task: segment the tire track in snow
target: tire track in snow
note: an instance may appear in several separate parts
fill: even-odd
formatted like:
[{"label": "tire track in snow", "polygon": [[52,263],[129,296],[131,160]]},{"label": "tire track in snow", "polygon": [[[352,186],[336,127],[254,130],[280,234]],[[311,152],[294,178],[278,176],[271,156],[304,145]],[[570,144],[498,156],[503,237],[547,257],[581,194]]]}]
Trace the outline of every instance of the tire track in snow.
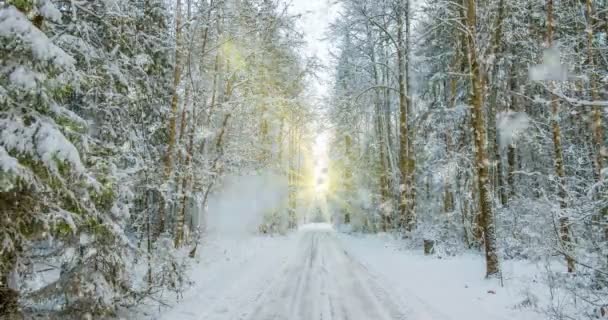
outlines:
[{"label": "tire track in snow", "polygon": [[299,250],[286,269],[259,302],[247,319],[252,320],[333,320],[337,319],[348,320],[387,320],[406,319],[398,304],[394,303],[389,295],[362,266],[346,253],[342,245],[338,242],[334,233],[326,230],[307,230],[301,236]]},{"label": "tire track in snow", "polygon": [[[391,288],[390,283],[390,279],[386,278],[370,269],[363,261],[359,260],[353,255],[349,254],[346,250],[344,252],[351,257],[353,262],[357,264],[361,268],[375,281],[371,282],[377,285],[377,289],[385,295],[390,295],[394,301],[403,303],[408,302],[407,313],[410,319],[416,320],[420,319],[429,320],[454,320],[452,317],[439,310],[417,295],[411,290],[403,288],[399,288],[399,290],[393,290],[387,291],[387,288]],[[415,310],[413,307],[415,304]]]}]

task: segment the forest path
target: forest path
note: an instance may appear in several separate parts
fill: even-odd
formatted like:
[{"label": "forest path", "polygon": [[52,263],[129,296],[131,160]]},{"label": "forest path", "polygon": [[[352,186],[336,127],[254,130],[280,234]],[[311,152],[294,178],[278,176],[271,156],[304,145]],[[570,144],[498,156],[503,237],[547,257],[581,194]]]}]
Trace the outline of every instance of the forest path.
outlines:
[{"label": "forest path", "polygon": [[272,245],[259,247],[254,244],[247,258],[241,259],[229,259],[214,270],[199,271],[205,274],[216,274],[197,280],[197,287],[187,299],[180,302],[171,310],[161,315],[159,319],[184,320],[351,320],[390,320],[409,319],[390,294],[377,278],[370,273],[364,265],[350,255],[335,231],[326,225],[305,226],[293,236],[273,239]]},{"label": "forest path", "polygon": [[485,265],[483,256],[473,253],[453,257],[424,255],[421,249],[412,251],[403,248],[403,239],[387,234],[352,234],[336,232],[328,224],[304,225],[298,231],[282,236],[229,237],[225,234],[216,239],[207,239],[199,250],[201,259],[190,272],[195,283],[174,306],[155,314],[151,309],[145,319],[176,320],[419,320],[535,320],[546,319],[545,315],[539,313],[533,308],[521,306],[531,299],[544,299],[538,290],[542,270],[538,265],[524,261],[503,261],[504,286],[496,279],[489,280],[484,278]]},{"label": "forest path", "polygon": [[386,291],[367,270],[362,264],[352,258],[341,244],[333,230],[325,229],[311,229],[302,231],[296,252],[290,262],[277,276],[267,292],[261,296],[252,312],[243,319],[258,320],[277,320],[281,319],[300,320],[329,320],[333,319],[356,320],[374,319],[378,320],[405,319],[404,314]]}]

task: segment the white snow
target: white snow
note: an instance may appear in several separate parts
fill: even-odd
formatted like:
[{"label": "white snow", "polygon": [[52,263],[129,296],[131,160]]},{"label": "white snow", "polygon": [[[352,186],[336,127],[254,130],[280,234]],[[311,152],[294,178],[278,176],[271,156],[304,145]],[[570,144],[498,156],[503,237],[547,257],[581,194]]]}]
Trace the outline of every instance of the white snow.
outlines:
[{"label": "white snow", "polygon": [[53,120],[47,119],[38,119],[36,123],[27,126],[20,117],[11,117],[0,120],[0,141],[2,141],[4,148],[32,156],[34,159],[42,161],[55,175],[59,171],[57,161],[65,161],[69,163],[74,172],[79,173],[84,172],[84,167],[80,159],[79,153],[75,146],[52,124],[47,122]]},{"label": "white snow", "polygon": [[41,31],[31,24],[27,17],[13,6],[0,9],[0,37],[9,38],[17,37],[27,45],[36,59],[44,61],[50,60],[59,66],[66,68],[73,67],[75,60],[64,51],[52,43],[50,39]]},{"label": "white snow", "polygon": [[517,140],[518,136],[522,133],[528,128],[530,124],[530,120],[526,113],[521,112],[516,112],[508,111],[496,114],[497,125],[497,129],[499,133],[499,145],[502,149],[513,143]]},{"label": "white snow", "polygon": [[144,318],[173,320],[284,319],[296,320],[321,319],[385,320],[394,319],[429,320],[504,320],[508,319],[529,320],[545,319],[543,315],[532,310],[540,298],[534,291],[539,288],[539,267],[525,262],[503,262],[504,288],[500,284],[500,280],[484,280],[484,262],[480,254],[470,254],[457,257],[440,259],[436,256],[425,256],[420,252],[398,250],[400,241],[385,235],[356,236],[337,233],[328,225],[316,224],[301,227],[296,233],[277,237],[252,237],[245,239],[233,239],[220,236],[205,239],[205,244],[200,250],[201,261],[192,269],[192,277],[196,284],[176,306],[158,313],[150,309]]},{"label": "white snow", "polygon": [[516,261],[503,262],[504,288],[500,284],[500,280],[484,280],[485,262],[480,254],[467,254],[456,257],[444,257],[440,259],[436,256],[425,256],[421,249],[416,252],[398,249],[403,240],[393,239],[387,235],[356,236],[341,234],[340,238],[347,251],[376,277],[396,298],[399,303],[408,307],[409,313],[407,319],[452,320],[462,319],[471,320],[504,320],[508,319],[529,320],[545,319],[544,315],[525,307],[527,299],[534,303],[539,298],[537,292],[544,290],[539,284],[541,277],[541,268],[528,262]]},{"label": "white snow", "polygon": [[19,86],[27,90],[31,90],[35,89],[37,84],[36,79],[39,77],[35,73],[28,69],[22,66],[19,66],[9,75],[9,79],[14,85]]},{"label": "white snow", "polygon": [[544,50],[543,55],[543,61],[541,64],[532,66],[529,69],[529,78],[534,81],[564,81],[568,80],[568,72],[567,67],[561,64],[560,59],[560,54],[559,50],[554,47]]},{"label": "white snow", "polygon": [[330,224],[324,223],[309,223],[311,224],[306,224],[299,226],[298,230],[301,231],[316,231],[314,230],[321,231],[330,231],[334,229]]},{"label": "white snow", "polygon": [[46,0],[43,5],[39,8],[40,14],[44,17],[54,22],[60,22],[62,16],[60,11],[57,8],[50,0]]},{"label": "white snow", "polygon": [[47,123],[41,123],[36,136],[37,140],[37,152],[42,161],[49,167],[56,170],[57,166],[56,165],[55,160],[66,161],[72,165],[76,172],[84,172],[84,167],[81,162],[79,153],[74,145],[60,132],[51,125]]},{"label": "white snow", "polygon": [[140,315],[141,319],[194,320],[203,319],[207,320],[220,319],[238,319],[241,311],[251,305],[260,293],[264,291],[280,269],[287,263],[289,255],[294,249],[295,235],[271,237],[245,237],[233,238],[222,235],[214,234],[203,239],[203,245],[197,249],[201,260],[192,266],[191,280],[196,284],[184,294],[184,298],[172,308],[161,310],[160,314],[157,309],[147,310],[147,314]]},{"label": "white snow", "polygon": [[152,63],[152,60],[150,56],[146,54],[139,54],[134,57],[134,61],[136,65],[140,67],[144,67]]},{"label": "white snow", "polygon": [[46,223],[57,225],[55,224],[63,223],[67,224],[71,232],[74,233],[78,230],[76,220],[82,220],[78,216],[71,212],[61,209],[52,209],[52,211],[47,214],[47,219]]},{"label": "white snow", "polygon": [[0,145],[0,170],[6,172],[11,172],[15,173],[22,169],[18,162],[18,160],[8,154],[8,153],[4,147]]}]

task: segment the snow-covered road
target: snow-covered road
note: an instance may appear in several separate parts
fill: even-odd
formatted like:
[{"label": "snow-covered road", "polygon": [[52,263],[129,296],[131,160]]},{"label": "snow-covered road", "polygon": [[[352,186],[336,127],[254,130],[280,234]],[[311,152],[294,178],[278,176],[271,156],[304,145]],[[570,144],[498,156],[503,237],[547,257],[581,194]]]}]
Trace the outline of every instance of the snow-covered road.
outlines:
[{"label": "snow-covered road", "polygon": [[351,235],[334,231],[329,225],[310,225],[286,236],[233,238],[222,236],[207,239],[200,250],[201,260],[191,271],[194,285],[172,308],[159,311],[149,310],[145,319],[166,320],[309,320],[332,319],[367,320],[506,320],[511,319],[536,320],[545,318],[524,305],[534,304],[538,290],[537,266],[526,262],[508,261],[503,262],[505,287],[501,287],[499,280],[484,280],[483,259],[479,254],[465,254],[461,256],[441,259],[437,256],[424,256],[420,250],[410,251],[398,248],[403,240],[394,239],[388,235]]},{"label": "snow-covered road", "polygon": [[351,257],[338,240],[334,232],[330,230],[311,229],[303,231],[296,254],[277,277],[275,282],[270,285],[270,289],[260,298],[252,312],[245,317],[252,320],[291,319],[295,320],[328,319],[345,319],[356,320],[375,319],[379,320],[400,319],[406,319],[397,304],[392,301],[390,295],[380,286],[363,266]]},{"label": "snow-covered road", "polygon": [[[317,226],[312,228],[306,228],[282,242],[291,245],[278,247],[266,247],[246,258],[222,264],[221,270],[215,270],[222,275],[215,279],[197,279],[197,289],[190,293],[188,298],[180,303],[173,309],[163,314],[159,319],[186,320],[229,320],[236,319],[259,320],[309,320],[318,319],[381,320],[406,319],[405,314],[392,299],[390,294],[372,277],[365,267],[349,255],[332,229]],[[258,247],[254,246],[251,250],[255,252]]]}]

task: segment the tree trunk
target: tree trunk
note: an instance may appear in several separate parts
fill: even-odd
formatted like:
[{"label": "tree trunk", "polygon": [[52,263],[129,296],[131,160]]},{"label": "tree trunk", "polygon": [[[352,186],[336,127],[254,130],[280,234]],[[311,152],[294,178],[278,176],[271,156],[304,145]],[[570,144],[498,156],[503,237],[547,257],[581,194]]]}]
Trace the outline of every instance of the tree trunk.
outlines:
[{"label": "tree trunk", "polygon": [[472,91],[472,109],[473,127],[475,135],[477,178],[479,192],[480,214],[480,222],[484,235],[484,239],[486,262],[486,276],[490,277],[499,275],[499,265],[498,261],[495,234],[494,215],[491,201],[492,197],[490,188],[489,173],[489,163],[486,148],[487,143],[486,138],[486,127],[483,110],[483,86],[476,49],[476,0],[467,0],[467,19],[469,54]]},{"label": "tree trunk", "polygon": [[[598,106],[594,106],[592,113],[592,127],[595,156],[594,158],[596,179],[599,181],[602,177],[601,172],[604,167],[605,155],[606,150],[602,150],[604,147],[604,137],[603,133],[601,108]],[[593,49],[594,29],[593,19],[594,13],[593,4],[593,0],[586,0],[586,4],[587,26],[586,30],[587,36],[587,43],[588,63],[591,70],[589,80],[590,81],[591,97],[593,101],[597,101],[601,100],[598,93],[597,82],[597,75],[595,71],[595,61]]]},{"label": "tree trunk", "polygon": [[[448,176],[444,181],[444,213],[452,212],[455,208],[454,203],[454,195],[452,189],[452,181],[449,180]],[[449,80],[448,103],[447,108],[451,109],[455,108],[457,100],[457,76],[451,75]],[[455,73],[459,71],[458,69],[461,64],[460,46],[464,46],[464,43],[459,43],[460,38],[455,38],[456,49],[453,60],[450,67],[451,72]],[[446,131],[445,133],[446,153],[447,157],[451,159],[452,147],[453,144],[452,140],[451,133]]]},{"label": "tree trunk", "polygon": [[[560,205],[559,223],[560,227],[559,229],[561,242],[566,260],[568,272],[574,272],[574,260],[572,256],[572,248],[570,236],[570,226],[569,219],[563,211],[567,208],[567,204],[566,200],[567,194],[565,187],[565,171],[561,138],[561,129],[558,121],[559,117],[559,98],[551,93],[551,106],[552,118],[551,122],[554,147],[554,162],[556,173],[558,180],[558,194]],[[553,33],[553,0],[547,0],[547,46],[551,48]],[[552,90],[554,86],[552,82],[549,86]]]},{"label": "tree trunk", "polygon": [[499,143],[499,138],[500,134],[497,130],[496,116],[498,111],[498,95],[499,91],[498,82],[498,76],[500,57],[502,53],[502,48],[501,44],[502,38],[502,26],[504,19],[504,0],[500,0],[498,10],[498,15],[495,26],[495,31],[492,40],[492,53],[494,57],[493,62],[490,81],[490,85],[489,112],[488,116],[489,120],[489,138],[492,143],[493,157],[492,165],[493,171],[492,177],[493,177],[495,188],[495,193],[500,202],[503,206],[507,204],[507,196],[505,191],[503,173],[501,151],[501,147]]},{"label": "tree trunk", "polygon": [[397,41],[398,45],[397,50],[399,101],[399,105],[400,115],[399,119],[400,135],[400,144],[399,149],[400,153],[399,162],[399,167],[401,176],[399,189],[400,195],[399,204],[400,226],[403,230],[407,230],[411,227],[409,224],[412,220],[410,209],[410,194],[408,188],[410,185],[410,167],[408,151],[409,147],[408,112],[408,99],[406,89],[406,58],[405,53],[407,49],[404,39],[404,23],[403,18],[404,10],[399,6],[397,14]]},{"label": "tree trunk", "polygon": [[176,248],[180,247],[184,239],[185,231],[185,219],[188,195],[191,191],[187,191],[190,178],[192,174],[191,162],[193,149],[195,121],[196,121],[195,104],[193,104],[192,118],[192,122],[189,134],[189,142],[186,151],[186,155],[183,172],[181,191],[181,206],[176,223],[176,228],[175,233],[174,244]]},{"label": "tree trunk", "polygon": [[[513,198],[515,194],[515,175],[514,173],[516,165],[516,147],[515,143],[510,143],[507,150],[507,179],[508,189],[507,204],[509,199]],[[510,86],[511,94],[509,110],[514,111],[518,109],[516,95],[513,93],[516,92],[516,78],[514,74],[512,74],[510,80]]]},{"label": "tree trunk", "polygon": [[181,0],[177,0],[175,16],[176,29],[175,52],[175,63],[173,77],[173,90],[171,104],[171,112],[169,120],[169,133],[167,150],[165,154],[164,165],[165,165],[164,172],[166,177],[170,176],[172,169],[172,159],[176,135],[176,121],[178,110],[178,102],[179,98],[178,89],[181,78],[181,10]]},{"label": "tree trunk", "polygon": [[[415,152],[414,148],[415,134],[415,129],[408,126],[408,142],[407,147],[408,159],[408,171],[407,169],[408,178],[406,178],[409,201],[406,225],[406,231],[412,231],[416,223],[416,217],[415,208],[416,204],[415,171]],[[405,37],[405,59],[404,63],[405,79],[405,85],[407,105],[408,119],[412,119],[413,113],[412,109],[413,107],[411,93],[413,92],[411,89],[411,74],[409,66],[411,53],[410,50],[410,41],[411,35],[410,28],[411,24],[410,21],[411,15],[410,4],[410,0],[405,0],[405,24],[406,28]]]},{"label": "tree trunk", "polygon": [[424,250],[424,254],[426,255],[430,255],[434,253],[435,252],[434,247],[435,241],[430,239],[424,239],[423,242]]},{"label": "tree trunk", "polygon": [[[181,54],[180,50],[181,42],[181,0],[177,0],[175,16],[176,29],[175,52],[175,62],[173,76],[173,90],[171,104],[171,109],[169,117],[169,123],[168,128],[169,134],[167,143],[167,147],[164,158],[164,176],[166,180],[170,178],[173,166],[173,158],[172,160],[176,139],[176,123],[178,111],[178,107],[179,95],[178,90],[181,78],[181,69],[180,60]],[[165,205],[161,205],[158,218],[159,222],[157,228],[157,234],[162,234],[165,230],[165,209],[166,211]]]},{"label": "tree trunk", "polygon": [[[353,184],[352,177],[353,179],[352,169],[353,171],[352,164],[352,143],[350,135],[346,134],[344,137],[345,157],[346,160],[344,168],[344,184],[346,192],[350,194],[353,192]],[[344,211],[344,223],[349,224],[351,219],[350,218],[350,207],[351,209],[350,202],[346,207]]]},{"label": "tree trunk", "polygon": [[[384,232],[390,229],[389,217],[391,213],[389,210],[390,206],[387,205],[390,200],[389,191],[388,165],[387,156],[387,152],[389,147],[386,139],[384,122],[382,119],[383,108],[379,88],[374,91],[374,105],[376,129],[376,135],[378,140],[380,172],[379,178],[382,214],[382,228]],[[378,67],[374,45],[375,42],[369,25],[366,25],[368,42],[369,42],[369,52],[372,65],[372,73],[375,86],[379,87],[381,85]]]},{"label": "tree trunk", "polygon": [[291,127],[289,135],[290,137],[289,150],[288,187],[288,201],[289,205],[288,212],[288,226],[290,229],[296,227],[296,208],[297,204],[296,193],[296,184],[297,180],[296,173],[296,163],[295,159],[297,151],[296,149],[297,141],[297,129],[295,123],[295,117],[292,110],[291,119]]}]

